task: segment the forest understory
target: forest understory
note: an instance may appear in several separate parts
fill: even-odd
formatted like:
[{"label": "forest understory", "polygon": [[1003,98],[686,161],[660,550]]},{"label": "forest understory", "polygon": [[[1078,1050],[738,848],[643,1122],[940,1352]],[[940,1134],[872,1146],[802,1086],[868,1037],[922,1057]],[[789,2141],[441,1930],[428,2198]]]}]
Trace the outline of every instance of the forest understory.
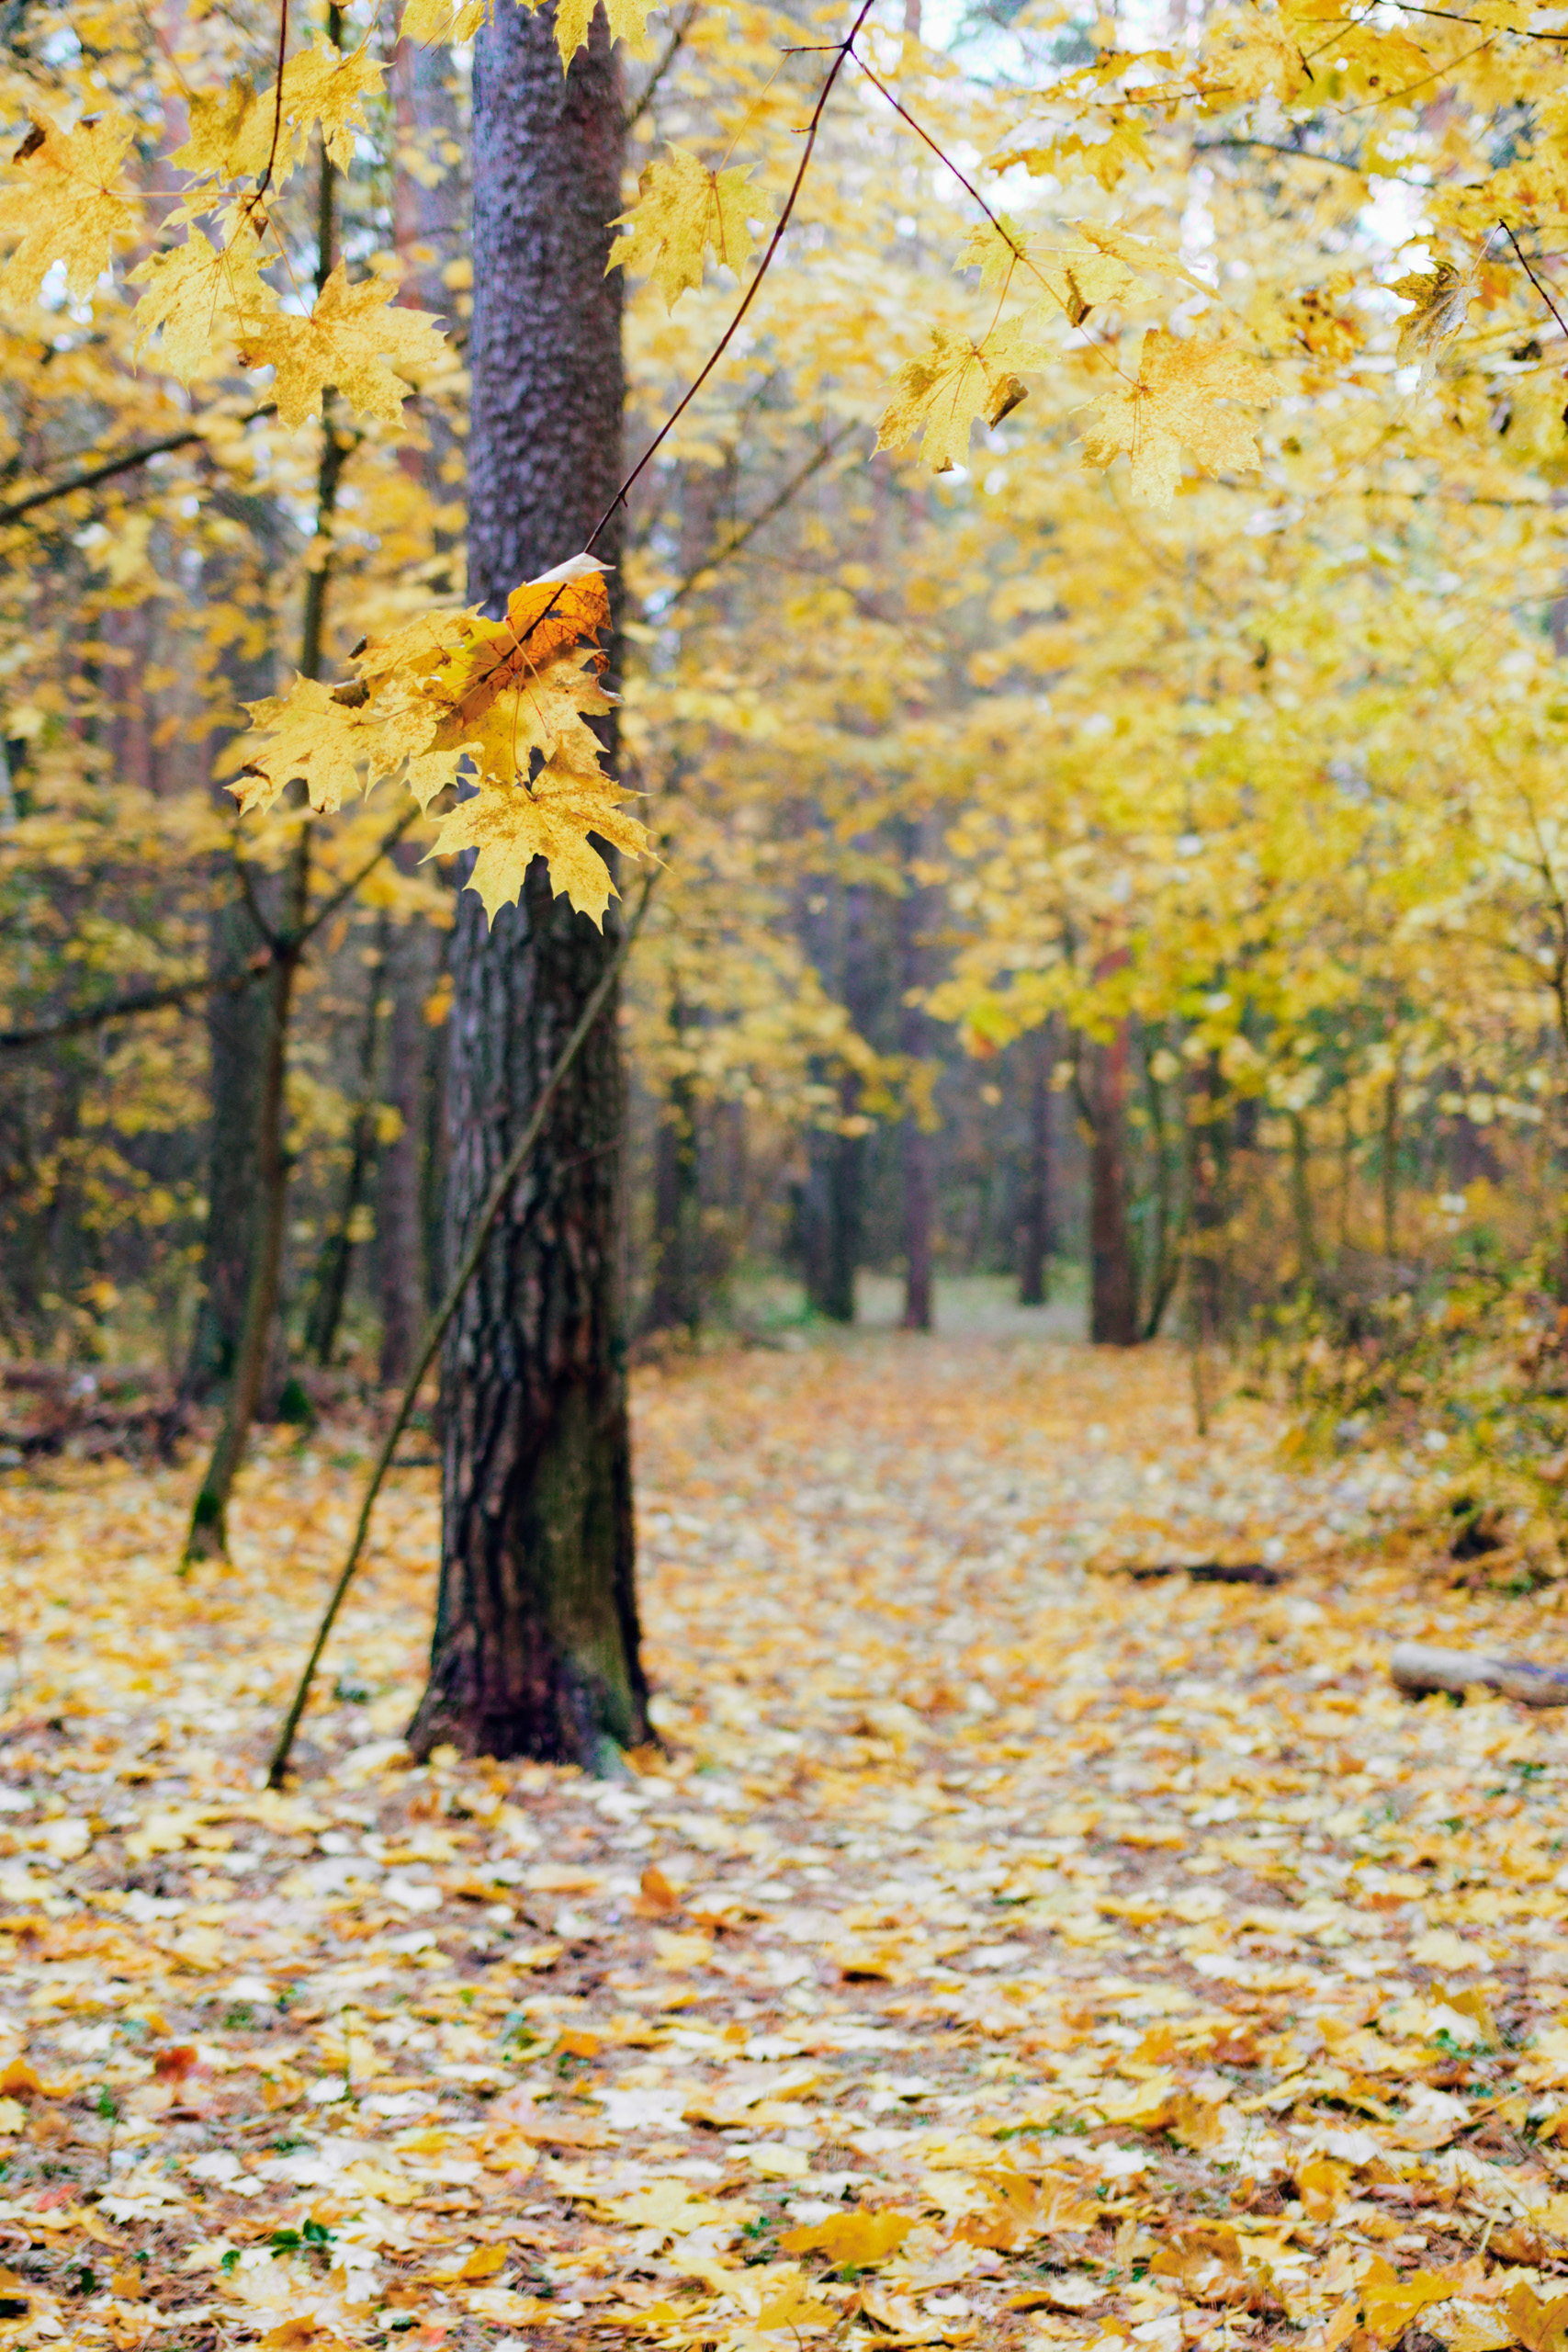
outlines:
[{"label": "forest understory", "polygon": [[[398,1742],[422,1687],[439,1503],[429,1466],[397,1473],[281,1796],[263,1790],[267,1746],[348,1529],[366,1432],[349,1426],[265,1448],[239,1487],[232,1562],[175,1579],[189,1479],[102,1462],[7,1474],[3,1500],[11,1688],[0,1736],[0,2343],[431,2346],[1051,2345],[1487,2347],[1561,2342],[1553,2284],[1568,2238],[1568,1952],[1561,1935],[1565,1746],[1556,1718],[1496,1701],[1400,1700],[1385,1668],[1400,1637],[1553,1653],[1558,1594],[1455,1590],[1448,1566],[1380,1539],[1410,1517],[1416,1467],[1375,1455],[1284,1468],[1273,1408],[1233,1398],[1199,1441],[1183,1357],[980,1335],[924,1340],[875,1333],[785,1353],[728,1351],[637,1375],[640,1544],[659,1735],[625,1780],[437,1755],[415,1770]],[[1272,1589],[1122,1571],[1213,1559],[1273,1563]]]}]

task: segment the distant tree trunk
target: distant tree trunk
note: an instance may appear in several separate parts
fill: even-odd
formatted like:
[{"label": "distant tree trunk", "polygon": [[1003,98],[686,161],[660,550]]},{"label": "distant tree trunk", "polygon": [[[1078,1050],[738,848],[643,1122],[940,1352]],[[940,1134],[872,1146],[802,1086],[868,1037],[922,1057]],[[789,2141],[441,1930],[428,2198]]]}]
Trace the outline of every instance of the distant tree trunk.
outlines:
[{"label": "distant tree trunk", "polygon": [[[619,1288],[620,1181],[615,1157],[624,1113],[615,999],[554,1101],[532,1163],[523,1173],[451,1327],[443,1360],[444,1494],[443,1557],[429,1681],[408,1736],[417,1755],[448,1740],[467,1753],[558,1758],[593,1769],[648,1735],[635,1596],[631,1469]],[[581,550],[620,478],[622,394],[620,273],[605,274],[613,217],[621,208],[625,120],[604,16],[563,76],[550,13],[502,7],[477,38],[473,107],[475,304],[471,335],[470,592],[496,612],[513,585]],[[613,940],[558,899],[536,861],[517,907],[503,910],[489,932],[475,895],[461,893],[452,944],[447,1254],[455,1259],[506,1151],[613,949]],[[596,550],[618,567],[621,533],[612,526]]]},{"label": "distant tree trunk", "polygon": [[[208,1000],[209,1140],[207,1204],[200,1289],[183,1385],[185,1398],[201,1404],[221,1391],[231,1376],[243,1323],[248,1274],[254,1246],[257,1194],[256,1162],[260,1087],[268,1020],[267,992],[257,986],[237,994],[216,990]],[[209,924],[209,963],[214,970],[228,968],[261,945],[254,920],[241,900],[230,899],[214,910]]]},{"label": "distant tree trunk", "polygon": [[[813,1311],[829,1320],[851,1326],[855,1317],[855,1276],[860,1254],[864,1136],[858,1132],[839,1130],[818,1131],[811,1138],[809,1167],[801,1214],[803,1268],[808,1302]],[[852,1074],[841,1080],[840,1093],[840,1118],[853,1119],[858,1102],[858,1082]]]},{"label": "distant tree trunk", "polygon": [[[276,956],[265,998],[268,1019],[257,1104],[255,1223],[244,1310],[222,1426],[194,1505],[185,1555],[186,1563],[228,1554],[227,1509],[250,1432],[259,1409],[280,1291],[288,1173],[286,1140],[288,1040],[299,958],[282,952]],[[302,827],[290,862],[283,920],[287,930],[297,930],[303,918],[309,881],[309,828]]]},{"label": "distant tree trunk", "polygon": [[1049,1264],[1052,1244],[1051,1080],[1055,1058],[1055,1021],[1044,1021],[1028,1037],[1028,1134],[1026,1170],[1018,1228],[1019,1305],[1036,1307],[1046,1303],[1049,1294]]},{"label": "distant tree trunk", "polygon": [[399,1120],[398,1131],[380,1149],[377,1175],[377,1244],[381,1330],[379,1376],[382,1386],[400,1387],[408,1376],[426,1308],[422,1183],[425,1138],[423,1131],[430,1039],[423,1009],[431,983],[429,930],[423,922],[406,922],[392,935],[385,980],[390,1002],[388,1046],[387,1097]]},{"label": "distant tree trunk", "polygon": [[1382,1134],[1382,1248],[1385,1258],[1392,1261],[1397,1255],[1398,1194],[1399,1108],[1400,1080],[1396,1070],[1386,1082]]},{"label": "distant tree trunk", "polygon": [[[281,1295],[289,1164],[287,1145],[287,1077],[289,1028],[302,949],[297,944],[309,907],[311,825],[302,820],[285,871],[281,914],[266,994],[268,1021],[257,1101],[255,1216],[243,1316],[222,1426],[194,1505],[184,1556],[185,1565],[228,1553],[227,1511],[231,1492],[261,1402]],[[348,446],[336,430],[330,396],[323,402],[315,505],[317,530],[326,538],[334,510]],[[319,678],[323,660],[330,568],[325,562],[308,572],[302,608],[299,670],[306,678]],[[317,292],[321,293],[334,265],[336,246],[336,172],[322,145],[318,170]],[[328,13],[328,33],[335,46],[342,40],[342,16],[334,0]]]},{"label": "distant tree trunk", "polygon": [[1096,1343],[1130,1347],[1138,1341],[1137,1290],[1127,1205],[1124,1107],[1128,1043],[1126,1022],[1121,1022],[1110,1042],[1091,1048],[1090,1141],[1090,1338]]},{"label": "distant tree trunk", "polygon": [[1314,1281],[1319,1264],[1310,1174],[1310,1146],[1304,1114],[1292,1110],[1289,1114],[1291,1132],[1291,1196],[1297,1250],[1297,1281],[1304,1284]]},{"label": "distant tree trunk", "polygon": [[[932,1222],[934,1207],[934,1140],[915,1108],[906,1112],[900,1132],[905,1284],[901,1328],[911,1331],[930,1331],[932,1326]],[[922,1005],[909,999],[926,985],[925,926],[929,919],[930,893],[908,877],[904,893],[897,902],[897,946],[900,987],[899,1048],[912,1074],[931,1055],[930,1019]],[[903,829],[906,865],[918,854],[922,845],[919,828],[911,823]]]},{"label": "distant tree trunk", "polygon": [[369,967],[360,1042],[357,1097],[351,1124],[349,1158],[338,1206],[318,1258],[305,1336],[306,1351],[323,1368],[332,1363],[342,1321],[356,1241],[356,1229],[376,1154],[376,1085],[381,1027],[382,987],[387,964],[389,923],[384,911],[378,920],[376,948]]},{"label": "distant tree trunk", "polygon": [[1189,1188],[1188,1292],[1192,1340],[1200,1348],[1220,1339],[1224,1322],[1224,1237],[1228,1217],[1224,1166],[1223,1080],[1216,1057],[1211,1055],[1190,1075],[1187,1110],[1190,1160]]},{"label": "distant tree trunk", "polygon": [[[696,1091],[691,1073],[677,1067],[655,1137],[653,1278],[643,1326],[649,1333],[684,1329],[694,1340],[700,1325],[700,1143]],[[683,1051],[690,1013],[676,985],[672,987],[667,1016],[678,1063]]]}]

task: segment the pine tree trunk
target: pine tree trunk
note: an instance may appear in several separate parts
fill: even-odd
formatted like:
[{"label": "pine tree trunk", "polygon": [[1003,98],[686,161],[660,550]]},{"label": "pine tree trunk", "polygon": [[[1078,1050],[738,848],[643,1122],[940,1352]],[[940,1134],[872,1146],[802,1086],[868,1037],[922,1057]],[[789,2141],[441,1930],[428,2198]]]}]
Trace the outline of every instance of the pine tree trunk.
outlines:
[{"label": "pine tree trunk", "polygon": [[1137,1297],[1126,1193],[1124,1111],[1127,1051],[1126,1023],[1121,1023],[1110,1043],[1094,1048],[1090,1164],[1090,1249],[1091,1269],[1090,1339],[1097,1343],[1131,1347],[1138,1341]]},{"label": "pine tree trunk", "polygon": [[1018,1231],[1019,1304],[1023,1306],[1043,1306],[1048,1299],[1052,1199],[1051,1174],[1051,1077],[1055,1053],[1055,1024],[1051,1020],[1041,1023],[1029,1037],[1028,1112],[1028,1159]]},{"label": "pine tree trunk", "polygon": [[[450,1329],[443,1362],[444,1551],[429,1681],[408,1737],[417,1754],[448,1740],[468,1753],[561,1759],[594,1769],[648,1735],[635,1595],[631,1471],[619,1287],[622,1079],[614,999],[566,1082]],[[474,84],[476,299],[471,338],[470,592],[495,612],[513,585],[581,550],[620,478],[622,389],[619,273],[605,276],[612,218],[621,209],[624,132],[617,73],[601,13],[589,45],[563,77],[550,13],[502,8],[478,36]],[[454,1261],[502,1159],[613,949],[613,941],[551,892],[536,863],[518,907],[503,910],[491,929],[473,893],[460,895],[452,949],[447,1248]],[[612,527],[595,550],[618,564],[620,532]]]}]

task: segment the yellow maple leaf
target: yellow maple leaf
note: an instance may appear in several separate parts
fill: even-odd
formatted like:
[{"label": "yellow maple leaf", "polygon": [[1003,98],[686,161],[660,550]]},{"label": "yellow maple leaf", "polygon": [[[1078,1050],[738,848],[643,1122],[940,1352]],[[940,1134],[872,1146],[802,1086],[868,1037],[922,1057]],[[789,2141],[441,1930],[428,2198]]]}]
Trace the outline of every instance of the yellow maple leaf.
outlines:
[{"label": "yellow maple leaf", "polygon": [[670,311],[683,291],[702,285],[705,250],[711,247],[716,260],[739,277],[755,248],[747,214],[757,201],[747,187],[747,170],[738,167],[711,172],[685,150],[671,147],[667,156],[649,164],[640,175],[638,203],[612,224],[627,231],[607,264],[648,271]]},{"label": "yellow maple leaf", "polygon": [[73,131],[61,131],[47,117],[39,116],[10,160],[15,176],[0,192],[0,240],[13,243],[0,283],[0,299],[17,306],[37,300],[44,277],[57,260],[64,261],[68,288],[78,299],[85,299],[109,264],[115,241],[134,234],[137,223],[130,204],[115,185],[120,163],[135,134],[124,117],[112,115],[85,122]]},{"label": "yellow maple leaf", "polygon": [[1300,47],[1277,14],[1261,6],[1245,6],[1215,15],[1205,28],[1197,84],[1207,96],[1222,104],[1247,104],[1272,89],[1283,102],[1295,96],[1307,74]]},{"label": "yellow maple leaf", "polygon": [[535,750],[564,769],[589,775],[598,773],[601,748],[583,714],[603,714],[614,707],[615,699],[600,688],[589,667],[599,658],[589,650],[561,654],[538,672],[530,671],[495,697],[477,721],[465,722],[456,718],[448,726],[452,744],[472,754],[482,779],[502,782],[526,779]]},{"label": "yellow maple leaf", "polygon": [[1074,175],[1068,167],[1076,162],[1108,191],[1113,189],[1131,166],[1149,167],[1151,160],[1143,127],[1127,118],[1112,117],[1098,140],[1070,126],[1051,127],[1032,137],[1017,140],[991,158],[992,167],[1001,172],[1021,162],[1032,177],[1049,174],[1069,180]]},{"label": "yellow maple leaf", "polygon": [[1443,348],[1462,330],[1470,304],[1480,292],[1473,272],[1461,273],[1445,262],[1433,272],[1410,274],[1393,284],[1391,290],[1415,305],[1413,311],[1400,319],[1395,357],[1404,365],[1416,358],[1420,363],[1420,383],[1426,387],[1433,377]]},{"label": "yellow maple leaf", "polygon": [[188,382],[212,362],[220,328],[242,334],[276,309],[276,299],[260,277],[260,252],[254,236],[244,226],[228,247],[217,250],[199,229],[193,228],[183,244],[148,257],[129,275],[146,287],[134,313],[137,355],[158,334],[164,366],[181,381]]},{"label": "yellow maple leaf", "polygon": [[399,37],[426,47],[441,42],[458,43],[471,40],[489,15],[488,0],[408,0],[399,27]]},{"label": "yellow maple leaf", "polygon": [[[571,58],[586,42],[598,0],[557,0],[556,34],[563,67],[570,66]],[[655,0],[604,0],[611,39],[623,41],[635,57],[642,51],[646,40],[647,20]]]},{"label": "yellow maple leaf", "polygon": [[972,425],[980,418],[993,426],[1020,403],[1026,392],[1014,369],[1042,366],[1046,355],[1037,328],[1021,318],[998,325],[979,345],[940,327],[932,330],[931,351],[901,369],[897,390],[880,424],[876,448],[897,448],[917,434],[922,434],[921,458],[940,474],[966,460]]},{"label": "yellow maple leaf", "polygon": [[[271,159],[273,182],[279,185],[306,155],[318,123],[330,159],[343,170],[353,162],[355,134],[368,130],[364,100],[379,93],[385,70],[366,44],[344,56],[332,42],[321,39],[288,60],[284,70],[280,103],[275,84],[257,90],[246,77],[233,78],[221,91],[194,94],[188,104],[189,136],[170,160],[177,168],[197,177],[259,178]],[[273,147],[275,121],[278,127],[276,149]]]},{"label": "yellow maple leaf", "polygon": [[835,2213],[819,2222],[801,2225],[782,2235],[777,2243],[788,2253],[822,2252],[835,2267],[852,2265],[859,2270],[879,2265],[897,2253],[916,2224],[912,2217],[887,2210]]},{"label": "yellow maple leaf", "polygon": [[298,676],[288,695],[247,705],[253,733],[241,747],[248,761],[230,787],[244,814],[268,809],[292,780],[304,782],[311,808],[327,813],[339,809],[345,796],[369,785],[425,748],[434,731],[435,716],[428,707],[409,704],[378,711],[349,690]]},{"label": "yellow maple leaf", "polygon": [[1256,360],[1228,345],[1179,339],[1162,330],[1151,330],[1144,336],[1137,383],[1105,394],[1094,403],[1082,447],[1087,462],[1106,466],[1123,449],[1131,454],[1134,495],[1158,508],[1169,508],[1180,478],[1180,449],[1184,445],[1206,471],[1256,467],[1260,454],[1252,422],[1222,402],[1266,400],[1269,387],[1267,373]]},{"label": "yellow maple leaf", "polygon": [[309,317],[277,311],[244,331],[242,363],[249,368],[270,364],[276,368],[274,396],[281,421],[292,429],[320,412],[323,390],[333,387],[356,413],[396,424],[411,386],[400,378],[440,368],[447,354],[434,315],[392,305],[397,285],[389,277],[376,276],[351,286],[342,262],[330,276]]},{"label": "yellow maple leaf", "polygon": [[589,776],[551,761],[527,785],[486,785],[446,816],[431,856],[472,848],[479,852],[468,884],[478,892],[492,922],[501,906],[518,899],[529,867],[536,855],[547,859],[553,893],[567,895],[572,906],[600,925],[614,888],[608,866],[588,839],[592,833],[637,856],[646,852],[649,839],[646,826],[623,810],[621,788],[603,775]]}]

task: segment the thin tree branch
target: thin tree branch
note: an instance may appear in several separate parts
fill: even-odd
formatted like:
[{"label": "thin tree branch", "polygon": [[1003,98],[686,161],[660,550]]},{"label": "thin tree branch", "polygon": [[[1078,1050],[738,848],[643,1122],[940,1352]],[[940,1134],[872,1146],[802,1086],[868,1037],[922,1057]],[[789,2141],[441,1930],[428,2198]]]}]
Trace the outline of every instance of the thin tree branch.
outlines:
[{"label": "thin tree branch", "polygon": [[1537,276],[1520,246],[1513,230],[1506,221],[1500,220],[1498,225],[1503,228],[1521,266],[1561,332],[1568,338],[1568,325],[1547,288]]},{"label": "thin tree branch", "polygon": [[[1232,150],[1254,150],[1273,153],[1290,160],[1308,162],[1340,170],[1364,180],[1369,175],[1365,167],[1339,157],[1262,139],[1240,136],[1223,136],[1213,139],[1194,141],[1193,152],[1199,153]],[[1378,177],[1396,177],[1401,184],[1422,188],[1424,192],[1430,193],[1427,184],[1379,171]]]},{"label": "thin tree branch", "polygon": [[[0,526],[13,523],[43,505],[98,485],[105,481],[139,467],[155,458],[206,440],[206,433],[198,426],[139,447],[32,492],[0,508]],[[268,402],[245,413],[237,421],[243,425],[275,413],[275,403]]]},{"label": "thin tree branch", "polygon": [[120,1020],[184,1004],[202,996],[241,992],[265,978],[282,956],[298,954],[354,893],[397,844],[422,813],[412,805],[360,866],[331,893],[296,932],[273,934],[253,907],[253,919],[262,925],[265,944],[243,964],[182,981],[138,989],[25,1029],[0,1031],[0,1052],[20,1051],[85,1033]]},{"label": "thin tree branch", "polygon": [[846,435],[835,442],[826,439],[812,457],[762,509],[750,517],[723,546],[714,550],[674,585],[668,594],[667,605],[671,607],[681,602],[700,580],[742,551],[751,539],[785,508],[814,476],[841,450]]},{"label": "thin tree branch", "polygon": [[741,325],[780,248],[808,170],[826,107],[842,67],[852,52],[852,45],[874,2],[863,0],[845,40],[834,46],[832,63],[825,76],[807,130],[805,148],[779,218],[757,271],[717,345],[695,379],[617,490],[588,539],[585,551],[590,553],[609,522],[721,360]]},{"label": "thin tree branch", "polygon": [[599,1020],[639,931],[660,874],[656,866],[648,876],[631,922],[596,984],[537,1096],[529,1119],[498,1170],[460,1263],[423,1336],[410,1376],[367,1483],[350,1548],[328,1601],[268,1763],[267,1786],[282,1788],[291,1750],[319,1662],[359,1563],[372,1512],[389,1467],[415,1403],[420,1386],[474,1273],[516,1180],[535,1148],[554,1099]]},{"label": "thin tree branch", "polygon": [[181,982],[136,990],[31,1027],[0,1032],[0,1051],[19,1051],[85,1033],[116,1021],[182,1004],[197,996],[243,992],[266,975],[274,957],[264,948],[247,964]]},{"label": "thin tree branch", "polygon": [[416,803],[412,805],[384,836],[371,855],[327,897],[286,944],[295,951],[303,946],[361,886],[424,812]]},{"label": "thin tree branch", "polygon": [[625,128],[628,132],[649,109],[658,88],[683,45],[690,28],[699,11],[702,0],[694,0],[672,34],[662,56],[655,66],[634,106],[625,116]]}]

